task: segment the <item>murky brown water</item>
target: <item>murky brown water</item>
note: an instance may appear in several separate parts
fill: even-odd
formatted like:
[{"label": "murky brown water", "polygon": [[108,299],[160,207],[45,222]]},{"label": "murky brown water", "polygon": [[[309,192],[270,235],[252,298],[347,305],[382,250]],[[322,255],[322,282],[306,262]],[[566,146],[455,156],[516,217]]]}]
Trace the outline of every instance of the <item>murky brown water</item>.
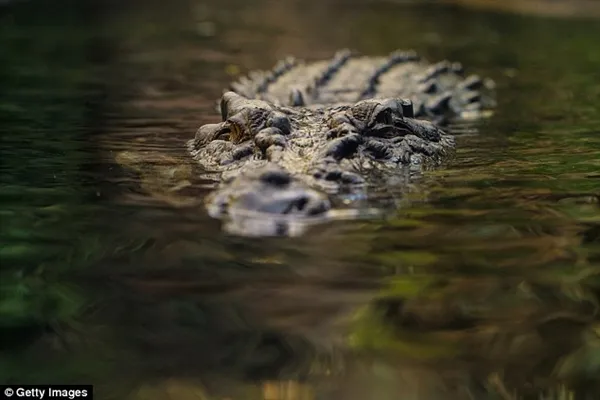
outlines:
[{"label": "murky brown water", "polygon": [[[97,399],[493,399],[534,399],[600,398],[600,327],[598,316],[600,289],[600,60],[598,20],[541,18],[474,11],[446,5],[326,1],[173,1],[81,2],[56,0],[24,2],[0,9],[0,70],[1,210],[2,226],[0,255],[2,347],[0,383],[95,383]],[[459,132],[459,152],[449,167],[428,173],[407,192],[394,187],[381,194],[394,206],[384,217],[319,224],[300,237],[251,239],[226,234],[220,222],[207,216],[201,200],[212,184],[199,178],[183,146],[201,124],[216,120],[215,101],[235,74],[270,66],[288,53],[304,58],[326,57],[342,46],[377,55],[399,48],[413,48],[430,60],[446,58],[462,62],[470,71],[496,80],[499,104],[496,114],[473,131]],[[134,162],[143,152],[146,163]]]}]

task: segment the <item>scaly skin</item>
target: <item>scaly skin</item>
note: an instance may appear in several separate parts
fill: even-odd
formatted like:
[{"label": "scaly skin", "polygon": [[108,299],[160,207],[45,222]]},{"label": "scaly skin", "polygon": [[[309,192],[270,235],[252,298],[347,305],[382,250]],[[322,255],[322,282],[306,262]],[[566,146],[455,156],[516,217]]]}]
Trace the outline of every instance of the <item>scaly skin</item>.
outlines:
[{"label": "scaly skin", "polygon": [[446,61],[430,64],[424,61],[413,51],[396,51],[385,57],[360,56],[348,50],[341,50],[328,60],[307,63],[290,57],[279,62],[272,70],[252,72],[231,85],[231,90],[245,97],[265,100],[277,105],[292,106],[327,105],[339,103],[352,103],[371,98],[402,98],[409,99],[414,103],[415,116],[440,123],[446,122],[447,118],[459,116],[470,116],[493,106],[493,98],[484,94],[493,83],[474,74],[465,78],[461,63]]},{"label": "scaly skin", "polygon": [[[449,118],[461,117],[468,113],[479,113],[492,105],[492,99],[481,94],[486,83],[477,77],[461,78],[462,69],[459,65],[445,62],[432,65],[421,62],[413,52],[395,52],[389,58],[353,57],[346,51],[341,51],[330,61],[310,64],[288,61],[280,63],[273,71],[254,73],[231,86],[235,91],[225,92],[221,101],[222,123],[203,125],[189,143],[189,151],[207,172],[222,172],[221,184],[207,199],[208,208],[212,216],[228,216],[232,219],[250,216],[265,220],[283,217],[288,221],[315,218],[326,218],[332,208],[331,197],[337,193],[364,189],[375,175],[382,173],[390,175],[418,171],[425,165],[437,165],[454,152],[454,138],[437,127]],[[245,234],[256,234],[256,226],[243,228]]]}]

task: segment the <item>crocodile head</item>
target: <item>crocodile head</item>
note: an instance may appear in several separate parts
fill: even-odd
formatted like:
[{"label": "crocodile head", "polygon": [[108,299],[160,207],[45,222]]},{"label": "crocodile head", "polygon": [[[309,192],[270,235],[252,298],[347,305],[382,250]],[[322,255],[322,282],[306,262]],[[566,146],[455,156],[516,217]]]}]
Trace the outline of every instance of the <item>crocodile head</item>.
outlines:
[{"label": "crocodile head", "polygon": [[260,100],[251,100],[230,91],[223,95],[221,102],[222,123],[204,125],[198,130],[194,139],[189,142],[189,149],[194,157],[206,170],[223,172],[222,184],[208,199],[209,208],[221,214],[254,213],[272,215],[291,215],[295,217],[312,217],[328,213],[331,208],[328,193],[334,192],[343,187],[364,187],[368,180],[368,170],[385,169],[391,172],[420,165],[427,161],[439,162],[454,146],[453,137],[445,134],[435,125],[428,121],[414,119],[411,101],[396,99],[370,99],[351,104],[343,104],[327,106],[285,108]]}]

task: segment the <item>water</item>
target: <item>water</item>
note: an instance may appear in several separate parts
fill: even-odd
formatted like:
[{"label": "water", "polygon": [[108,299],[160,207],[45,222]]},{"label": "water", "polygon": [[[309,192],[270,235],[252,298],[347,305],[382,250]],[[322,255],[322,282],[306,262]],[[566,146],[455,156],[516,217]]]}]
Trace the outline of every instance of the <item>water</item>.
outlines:
[{"label": "water", "polygon": [[[1,383],[95,383],[97,399],[429,399],[599,398],[600,326],[598,315],[600,291],[600,52],[596,43],[600,33],[598,20],[543,18],[476,11],[451,6],[365,2],[225,1],[217,2],[173,1],[83,2],[57,0],[21,2],[0,9],[1,223],[0,271],[2,340]],[[385,217],[316,225],[299,238],[246,238],[225,234],[219,221],[207,217],[201,200],[210,188],[187,157],[183,145],[201,124],[215,120],[214,102],[237,73],[270,66],[289,53],[304,58],[326,57],[345,46],[370,54],[388,53],[396,48],[413,48],[430,60],[460,60],[470,71],[496,80],[499,104],[495,116],[479,124],[477,132],[461,132],[457,157],[447,168],[427,173]]]}]

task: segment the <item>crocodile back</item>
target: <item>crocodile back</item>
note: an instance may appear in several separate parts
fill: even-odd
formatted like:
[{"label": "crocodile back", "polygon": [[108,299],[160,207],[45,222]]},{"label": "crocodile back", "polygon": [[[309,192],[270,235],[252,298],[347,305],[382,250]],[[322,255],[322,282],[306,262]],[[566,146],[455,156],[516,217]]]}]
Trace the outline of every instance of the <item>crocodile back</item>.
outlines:
[{"label": "crocodile back", "polygon": [[328,60],[308,62],[289,57],[278,62],[270,71],[253,71],[231,84],[230,89],[250,99],[260,99],[284,106],[301,106],[343,104],[351,103],[370,98],[399,98],[412,100],[414,107],[415,117],[428,119],[442,124],[450,119],[467,119],[480,116],[495,106],[492,95],[493,81],[474,75],[466,76],[460,63],[445,60],[434,64],[428,63],[413,51],[394,51],[386,57],[363,56],[348,50],[341,50]]}]

